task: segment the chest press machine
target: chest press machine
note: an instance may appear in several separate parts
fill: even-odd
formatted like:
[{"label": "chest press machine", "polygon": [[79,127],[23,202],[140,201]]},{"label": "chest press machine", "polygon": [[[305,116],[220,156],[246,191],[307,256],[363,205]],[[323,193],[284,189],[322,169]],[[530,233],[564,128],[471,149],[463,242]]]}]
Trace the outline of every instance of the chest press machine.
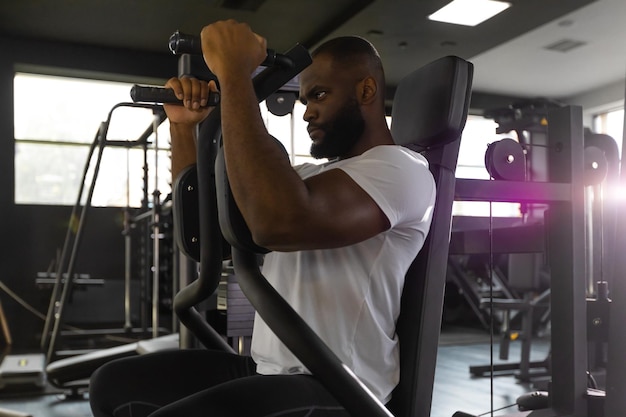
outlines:
[{"label": "chest press machine", "polygon": [[[412,73],[401,82],[396,92],[392,110],[392,132],[397,144],[408,146],[423,153],[429,162],[438,189],[431,229],[422,249],[407,273],[397,330],[400,342],[401,362],[400,382],[387,409],[375,399],[263,277],[259,269],[258,255],[268,252],[254,243],[230,193],[220,151],[219,109],[214,110],[202,127],[199,135],[197,164],[181,174],[174,185],[175,218],[177,241],[183,252],[200,262],[199,279],[180,291],[175,300],[175,310],[182,322],[205,347],[232,349],[193,307],[212,294],[218,286],[222,266],[223,238],[230,244],[235,274],[241,289],[264,320],[283,342],[330,391],[353,416],[381,416],[412,417],[430,415],[430,410],[444,293],[445,278],[455,185],[455,173],[461,134],[467,117],[473,71],[472,64],[460,58],[449,56],[440,59]],[[254,78],[255,88],[259,102],[287,82],[309,64],[310,56],[298,45],[286,54],[294,63],[293,67],[269,67]],[[196,203],[197,212],[188,205]]]},{"label": "chest press machine", "polygon": [[[258,269],[258,255],[267,251],[255,245],[230,193],[223,168],[219,163],[220,143],[220,111],[217,107],[200,127],[197,164],[180,174],[173,187],[175,238],[180,249],[191,260],[199,262],[198,278],[180,290],[174,299],[174,309],[185,329],[181,330],[180,347],[185,348],[191,345],[193,337],[205,347],[232,351],[231,347],[197,309],[197,305],[215,293],[221,278],[224,254],[230,246],[236,276],[242,290],[262,317],[287,346],[328,388],[352,415],[411,417],[430,415],[430,411],[442,310],[455,184],[455,173],[461,134],[467,117],[474,65],[458,57],[448,56],[433,62],[407,76],[399,85],[395,94],[392,112],[392,132],[397,144],[407,146],[423,153],[429,162],[438,189],[431,228],[423,247],[407,273],[397,330],[400,342],[401,368],[400,382],[387,409],[377,401],[267,282]],[[310,56],[304,47],[298,45],[280,57],[277,63],[258,73],[253,80],[259,103],[292,79],[312,62]],[[48,367],[48,375],[58,386],[66,386],[76,380],[87,378],[101,364],[116,357],[140,354],[139,350],[130,344],[97,353],[97,358],[71,358],[71,364],[61,360]],[[133,96],[134,101],[165,101],[161,91],[148,90],[158,98],[148,99]],[[189,63],[189,57],[183,54],[180,61]],[[146,91],[137,89],[138,94]]]}]

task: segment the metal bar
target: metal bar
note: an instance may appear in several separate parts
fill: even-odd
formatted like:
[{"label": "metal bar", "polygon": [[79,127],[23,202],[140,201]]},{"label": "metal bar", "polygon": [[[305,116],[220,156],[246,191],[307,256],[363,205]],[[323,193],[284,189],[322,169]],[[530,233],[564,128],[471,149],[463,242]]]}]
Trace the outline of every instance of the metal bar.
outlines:
[{"label": "metal bar", "polygon": [[[624,357],[626,350],[626,333],[623,328],[626,318],[626,256],[623,256],[623,252],[626,247],[626,219],[622,211],[616,222],[615,252],[613,254],[613,275],[610,280],[611,285],[610,292],[612,303],[611,303],[608,346],[608,363],[607,368],[605,417],[626,415],[626,377],[626,361]],[[624,122],[624,130],[622,140],[622,145],[620,181],[621,187],[626,186],[626,166],[624,155],[626,151],[626,116]],[[622,201],[622,210],[625,206]],[[620,257],[620,249],[622,252]]]},{"label": "metal bar", "polygon": [[125,316],[124,324],[124,328],[128,329],[132,328],[131,315],[131,311],[130,290],[132,274],[132,247],[131,226],[129,209],[128,206],[124,212],[124,231],[123,231],[125,247],[124,258],[124,318]]},{"label": "metal bar", "polygon": [[570,202],[561,201],[552,203],[546,217],[546,229],[548,233],[548,260],[551,272],[552,356],[552,384],[550,392],[552,407],[557,416],[578,416],[582,417],[587,415],[587,386],[586,365],[587,361],[585,249],[584,212],[583,151],[583,135],[582,108],[575,106],[555,110],[549,114],[549,154],[550,180],[557,182],[569,182],[571,186]]},{"label": "metal bar", "polygon": [[[75,237],[74,228],[68,227],[66,233],[61,253],[56,261],[56,281],[52,291],[41,337],[40,347],[43,351],[47,348],[48,340],[50,336],[51,327],[55,319],[55,315],[57,307],[58,299],[60,295],[62,274],[65,268],[71,246]],[[83,171],[81,185],[80,183],[77,199],[72,209],[70,217],[70,222],[74,222],[77,217],[80,210],[87,175],[93,155],[100,142],[102,130],[105,129],[105,125],[101,124],[94,140],[90,146]]]},{"label": "metal bar", "polygon": [[12,343],[12,338],[10,330],[8,326],[8,322],[5,315],[4,310],[3,311],[1,300],[0,302],[0,329],[6,346],[11,346],[13,342]]},{"label": "metal bar", "polygon": [[491,232],[490,236],[489,230],[483,229],[460,231],[453,231],[451,234],[449,254],[485,254],[490,252],[495,253],[522,253],[543,252],[545,249],[545,233],[543,224],[526,225],[498,228],[494,228]]},{"label": "metal bar", "polygon": [[455,201],[483,201],[502,202],[539,203],[565,201],[569,201],[570,197],[570,185],[567,183],[550,182],[550,183],[510,181],[503,181],[501,180],[493,181],[474,179],[463,179],[459,178],[456,180],[455,193]]},{"label": "metal bar", "polygon": [[153,237],[152,293],[152,326],[153,330],[152,335],[154,339],[159,336],[158,330],[160,318],[159,311],[159,297],[160,275],[160,241],[161,237],[160,226],[161,205],[158,178],[158,161],[159,157],[158,152],[158,127],[160,123],[158,119],[158,115],[155,115],[153,122],[153,132],[155,137],[154,142],[154,176],[155,180],[153,195],[152,219]]},{"label": "metal bar", "polygon": [[257,254],[232,247],[233,262],[238,281],[243,292],[264,320],[273,330],[282,342],[291,350],[298,353],[298,358],[328,389],[346,409],[351,415],[363,417],[394,417],[385,407],[358,379],[327,346],[293,309],[276,291],[260,272],[258,266]]},{"label": "metal bar", "polygon": [[[101,127],[98,143],[98,151],[92,179],[87,194],[85,203],[80,212],[77,228],[70,253],[65,274],[63,274],[61,268],[57,273],[56,278],[60,281],[64,275],[71,278],[74,274],[74,270],[78,254],[82,241],[83,233],[87,216],[91,203],[103,155],[105,140],[109,124],[108,122]],[[60,297],[55,305],[54,320],[46,357],[48,364],[53,359],[56,348],[57,341],[63,321],[65,308],[69,296],[70,296],[74,282],[74,279],[66,279],[63,284]]]}]

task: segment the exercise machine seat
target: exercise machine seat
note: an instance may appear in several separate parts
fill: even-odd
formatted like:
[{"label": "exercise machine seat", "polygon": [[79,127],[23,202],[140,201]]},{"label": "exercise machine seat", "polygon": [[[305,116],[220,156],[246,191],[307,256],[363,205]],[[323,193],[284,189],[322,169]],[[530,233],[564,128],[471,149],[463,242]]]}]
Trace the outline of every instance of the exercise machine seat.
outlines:
[{"label": "exercise machine seat", "polygon": [[468,114],[474,65],[458,57],[448,56],[433,62],[415,71],[400,82],[393,100],[391,131],[397,143],[419,150],[427,159],[437,187],[437,193],[430,232],[422,248],[407,273],[401,301],[401,307],[397,328],[400,344],[400,381],[393,393],[389,408],[396,417],[428,416],[430,412],[444,295],[455,186],[455,173],[461,136]]},{"label": "exercise machine seat", "polygon": [[387,409],[374,398],[316,335],[264,278],[258,267],[257,252],[263,252],[250,241],[250,235],[229,191],[222,154],[218,154],[216,161],[216,183],[222,232],[232,247],[233,265],[242,290],[264,320],[282,341],[329,390],[353,416],[383,416],[410,417],[429,416],[442,311],[455,184],[455,173],[461,134],[466,121],[470,100],[473,65],[459,57],[449,56],[440,59],[412,73],[400,83],[395,94],[392,112],[392,132],[397,143],[419,151],[428,159],[437,187],[437,193],[431,229],[422,249],[408,271],[402,298],[401,311],[397,326],[400,343],[401,367],[400,382]]}]

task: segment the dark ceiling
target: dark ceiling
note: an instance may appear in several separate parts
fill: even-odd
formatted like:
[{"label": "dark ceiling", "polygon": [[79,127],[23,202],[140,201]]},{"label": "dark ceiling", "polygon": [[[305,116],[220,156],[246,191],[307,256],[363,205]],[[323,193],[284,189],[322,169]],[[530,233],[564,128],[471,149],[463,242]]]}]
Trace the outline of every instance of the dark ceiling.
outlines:
[{"label": "dark ceiling", "polygon": [[176,30],[197,34],[205,24],[221,19],[232,18],[249,23],[255,31],[268,39],[268,46],[282,52],[297,42],[311,48],[327,37],[348,34],[362,35],[371,40],[378,48],[385,64],[389,83],[393,86],[403,76],[415,68],[441,56],[453,54],[469,59],[593,2],[588,0],[510,0],[514,7],[474,28],[429,21],[427,16],[446,4],[448,0],[191,0],[14,0],[0,2],[0,36],[11,38],[46,40],[138,50],[161,51],[166,55],[169,36]]}]

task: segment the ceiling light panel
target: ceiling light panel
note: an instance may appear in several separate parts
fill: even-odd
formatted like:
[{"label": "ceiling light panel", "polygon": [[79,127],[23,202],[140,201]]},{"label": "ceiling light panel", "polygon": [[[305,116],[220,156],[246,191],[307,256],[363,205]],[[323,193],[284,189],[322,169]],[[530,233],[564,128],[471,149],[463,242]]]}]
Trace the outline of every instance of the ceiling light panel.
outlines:
[{"label": "ceiling light panel", "polygon": [[475,26],[483,22],[500,13],[510,7],[511,3],[493,0],[454,0],[428,17],[431,20],[467,26]]}]

